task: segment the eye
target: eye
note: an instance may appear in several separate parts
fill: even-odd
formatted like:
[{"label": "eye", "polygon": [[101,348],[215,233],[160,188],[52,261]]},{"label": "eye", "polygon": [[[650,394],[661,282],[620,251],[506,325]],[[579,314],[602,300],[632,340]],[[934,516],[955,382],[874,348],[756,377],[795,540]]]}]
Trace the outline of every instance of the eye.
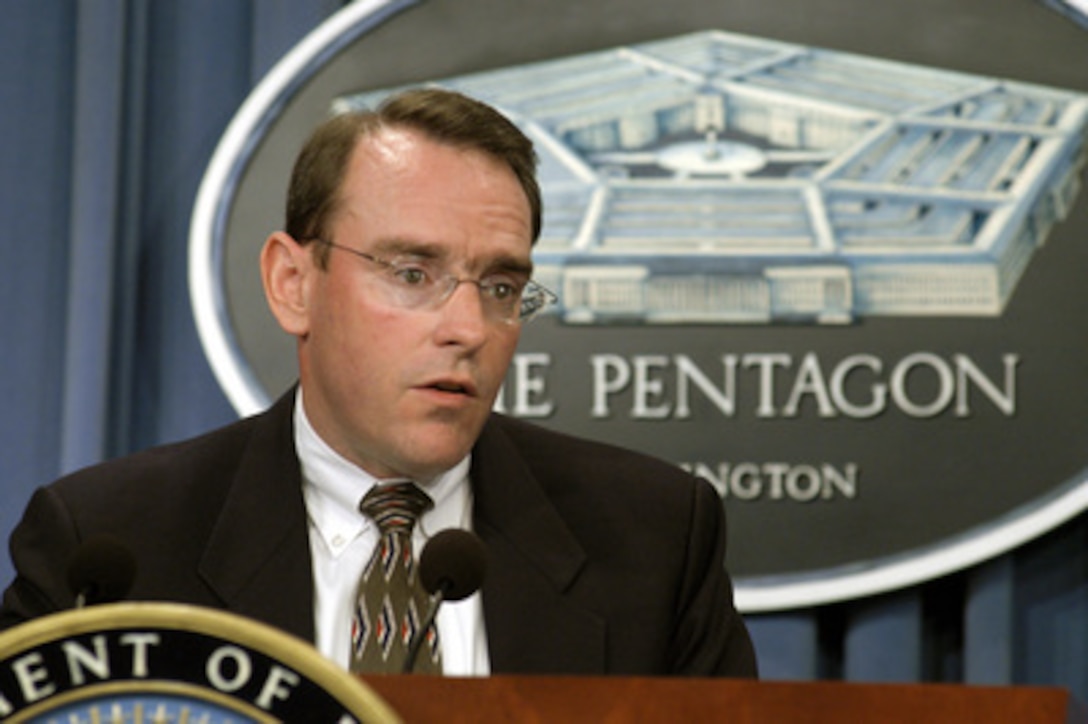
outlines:
[{"label": "eye", "polygon": [[499,301],[512,301],[517,299],[520,294],[523,287],[524,283],[508,277],[502,276],[488,278],[483,285],[491,297]]},{"label": "eye", "polygon": [[408,264],[395,264],[390,265],[390,270],[395,280],[400,283],[406,286],[420,286],[430,284],[430,277],[426,269],[421,266]]}]

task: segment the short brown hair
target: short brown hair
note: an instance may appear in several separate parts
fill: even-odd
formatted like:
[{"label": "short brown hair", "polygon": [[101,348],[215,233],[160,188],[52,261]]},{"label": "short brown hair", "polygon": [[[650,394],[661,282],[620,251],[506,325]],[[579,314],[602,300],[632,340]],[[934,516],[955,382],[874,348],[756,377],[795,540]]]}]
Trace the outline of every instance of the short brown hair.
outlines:
[{"label": "short brown hair", "polygon": [[540,235],[543,202],[536,176],[537,157],[531,141],[508,119],[489,105],[456,92],[433,88],[408,90],[389,97],[375,110],[356,111],[337,115],[318,126],[303,147],[295,163],[288,190],[285,231],[301,243],[325,237],[329,221],[338,204],[338,196],[350,158],[359,140],[369,136],[384,127],[408,128],[419,131],[432,140],[456,147],[479,150],[504,163],[513,171],[526,195],[530,206],[533,244]]}]

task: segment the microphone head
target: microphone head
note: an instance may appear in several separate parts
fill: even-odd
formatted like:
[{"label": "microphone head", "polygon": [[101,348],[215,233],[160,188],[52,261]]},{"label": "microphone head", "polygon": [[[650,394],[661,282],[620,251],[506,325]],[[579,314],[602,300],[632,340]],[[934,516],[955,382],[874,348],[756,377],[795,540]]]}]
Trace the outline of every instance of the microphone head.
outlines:
[{"label": "microphone head", "polygon": [[115,537],[105,534],[90,538],[82,543],[70,561],[67,570],[67,582],[75,597],[82,595],[86,604],[109,603],[122,599],[132,587],[136,572],[135,558],[129,549]]},{"label": "microphone head", "polygon": [[419,564],[420,581],[429,593],[434,594],[441,590],[445,601],[461,600],[477,591],[483,583],[486,567],[486,550],[481,540],[471,532],[462,529],[450,528],[438,532],[427,542],[420,553]]}]

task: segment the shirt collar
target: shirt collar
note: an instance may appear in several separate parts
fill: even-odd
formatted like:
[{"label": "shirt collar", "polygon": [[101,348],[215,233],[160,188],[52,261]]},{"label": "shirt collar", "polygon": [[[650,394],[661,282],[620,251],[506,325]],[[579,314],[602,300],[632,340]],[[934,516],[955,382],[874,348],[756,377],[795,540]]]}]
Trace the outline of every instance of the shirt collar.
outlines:
[{"label": "shirt collar", "polygon": [[[297,391],[294,418],[295,443],[300,463],[306,507],[312,523],[331,551],[342,549],[342,542],[353,540],[374,524],[358,510],[358,506],[364,495],[376,484],[383,482],[348,460],[331,448],[314,430],[305,413],[302,391],[300,386]],[[418,526],[426,537],[447,527],[469,528],[464,501],[468,490],[467,477],[471,462],[470,454],[452,468],[420,486],[434,500],[434,507],[424,514]]]}]

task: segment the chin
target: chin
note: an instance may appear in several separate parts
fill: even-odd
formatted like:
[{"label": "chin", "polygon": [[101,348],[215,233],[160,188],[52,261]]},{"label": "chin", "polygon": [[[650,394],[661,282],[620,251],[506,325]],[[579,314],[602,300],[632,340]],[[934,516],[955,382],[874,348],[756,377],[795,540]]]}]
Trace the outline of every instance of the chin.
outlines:
[{"label": "chin", "polygon": [[425,473],[432,477],[446,471],[458,464],[471,450],[478,436],[484,421],[468,421],[461,419],[457,421],[429,421],[425,424],[414,426],[400,437],[399,457],[405,468],[410,469],[413,475],[419,476]]},{"label": "chin", "polygon": [[419,454],[406,456],[405,461],[405,468],[409,469],[412,477],[419,478],[432,478],[456,466],[469,452],[472,446],[451,448],[447,451],[433,446],[426,449],[415,451]]}]

